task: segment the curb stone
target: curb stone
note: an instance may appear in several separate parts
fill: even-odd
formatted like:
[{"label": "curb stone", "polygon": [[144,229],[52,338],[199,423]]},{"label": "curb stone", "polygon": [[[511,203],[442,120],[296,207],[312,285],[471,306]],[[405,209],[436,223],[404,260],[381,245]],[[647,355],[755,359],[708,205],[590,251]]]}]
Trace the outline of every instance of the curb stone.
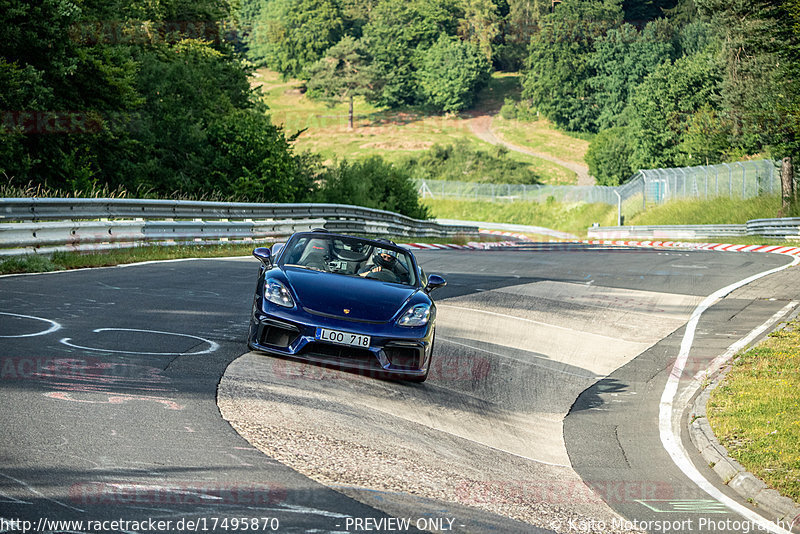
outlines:
[{"label": "curb stone", "polygon": [[[743,498],[768,514],[775,519],[783,522],[783,527],[792,532],[800,533],[800,506],[791,499],[780,495],[777,491],[768,487],[765,483],[749,472],[738,462],[729,456],[725,447],[718,441],[707,419],[707,405],[711,392],[721,383],[733,365],[729,363],[719,371],[708,386],[701,390],[691,405],[691,415],[688,432],[691,440],[703,458],[724,483],[733,489]],[[795,318],[800,312],[795,311],[786,322]],[[775,329],[782,329],[783,325]]]}]

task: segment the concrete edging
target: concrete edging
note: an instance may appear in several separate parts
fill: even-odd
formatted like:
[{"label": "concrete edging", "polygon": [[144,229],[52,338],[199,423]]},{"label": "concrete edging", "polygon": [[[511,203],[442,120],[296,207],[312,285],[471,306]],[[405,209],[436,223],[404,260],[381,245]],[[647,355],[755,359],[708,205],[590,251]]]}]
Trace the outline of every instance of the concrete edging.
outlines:
[{"label": "concrete edging", "polygon": [[[800,532],[800,506],[791,499],[783,496],[777,491],[768,487],[764,482],[748,471],[738,462],[729,456],[726,449],[716,437],[707,419],[707,404],[711,393],[723,380],[732,367],[732,360],[715,374],[711,382],[695,398],[691,405],[691,415],[688,427],[688,432],[691,440],[705,461],[720,478],[722,482],[737,492],[741,497],[768,513],[792,526],[791,532]],[[799,314],[796,310],[787,321],[791,320]],[[784,324],[773,330],[774,331],[782,329]]]}]

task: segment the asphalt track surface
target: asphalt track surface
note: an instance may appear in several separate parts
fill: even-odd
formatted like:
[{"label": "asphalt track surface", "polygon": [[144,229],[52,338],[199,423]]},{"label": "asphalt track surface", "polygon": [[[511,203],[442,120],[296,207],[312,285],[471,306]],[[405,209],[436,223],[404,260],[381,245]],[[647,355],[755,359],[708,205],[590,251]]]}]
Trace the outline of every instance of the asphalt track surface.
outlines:
[{"label": "asphalt track surface", "polygon": [[[255,260],[195,260],[60,273],[0,278],[0,403],[0,527],[61,531],[43,520],[114,521],[172,521],[166,531],[189,530],[242,531],[246,519],[263,531],[279,525],[279,532],[391,531],[391,518],[412,518],[411,525],[434,531],[604,532],[612,519],[684,521],[685,528],[667,532],[731,532],[743,530],[701,528],[700,520],[740,520],[701,492],[674,466],[658,440],[657,404],[686,319],[701,298],[744,277],[789,263],[788,258],[768,254],[666,251],[579,246],[507,251],[426,251],[416,253],[427,272],[446,275],[449,286],[438,291],[437,355],[443,363],[426,384],[414,386],[359,377],[343,380],[304,371],[311,380],[290,380],[295,399],[283,395],[296,364],[286,362],[277,374],[274,357],[249,355],[244,341],[257,268]],[[282,408],[272,417],[250,413],[251,431],[279,440],[273,420],[303,440],[356,436],[376,457],[365,456],[356,478],[333,470],[316,456],[276,450],[281,462],[252,446],[223,419],[217,406],[217,389],[227,368],[242,396],[231,398],[230,410],[254,402]],[[692,363],[697,369],[797,297],[798,285],[781,272],[725,298],[702,316]],[[321,425],[293,427],[292,415],[318,409],[319,402],[329,402]],[[105,524],[109,531],[155,531],[151,523]],[[249,382],[234,373],[248,365],[258,374]],[[407,465],[401,451],[416,450],[418,462]],[[68,531],[102,531],[84,523]],[[596,492],[577,491],[586,481]],[[237,411],[231,423],[248,422]],[[416,478],[416,468],[425,469],[426,478]]]}]

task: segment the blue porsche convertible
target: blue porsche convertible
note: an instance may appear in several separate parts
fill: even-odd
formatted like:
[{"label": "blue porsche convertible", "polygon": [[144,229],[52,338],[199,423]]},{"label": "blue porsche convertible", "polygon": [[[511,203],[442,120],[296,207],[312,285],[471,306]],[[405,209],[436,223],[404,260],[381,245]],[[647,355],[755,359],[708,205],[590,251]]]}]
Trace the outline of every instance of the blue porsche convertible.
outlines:
[{"label": "blue porsche convertible", "polygon": [[390,241],[335,234],[324,230],[295,233],[285,244],[276,244],[271,248],[256,248],[253,253],[262,263],[256,288],[248,339],[249,347],[258,351],[316,362],[325,365],[353,369],[372,375],[422,382],[428,377],[434,344],[436,309],[429,293],[447,283],[440,275],[426,276],[410,252]]}]

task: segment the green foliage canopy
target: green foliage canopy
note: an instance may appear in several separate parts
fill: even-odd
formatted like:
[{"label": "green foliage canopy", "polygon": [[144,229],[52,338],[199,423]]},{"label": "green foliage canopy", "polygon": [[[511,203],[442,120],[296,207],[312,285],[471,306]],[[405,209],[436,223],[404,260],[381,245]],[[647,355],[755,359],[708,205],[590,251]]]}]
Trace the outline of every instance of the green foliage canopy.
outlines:
[{"label": "green foliage canopy", "polygon": [[308,69],[309,79],[307,86],[308,95],[312,97],[320,97],[333,103],[346,100],[350,103],[349,114],[349,127],[353,128],[353,100],[355,96],[372,96],[380,83],[369,60],[369,56],[363,43],[347,36],[327,51],[325,57],[316,62]]},{"label": "green foliage canopy", "polygon": [[270,124],[264,110],[251,100],[247,71],[243,69],[231,46],[220,37],[218,23],[232,14],[228,2],[169,0],[152,3],[123,0],[111,3],[50,0],[34,3],[0,0],[0,24],[11,29],[11,37],[0,42],[0,109],[3,113],[0,149],[0,173],[19,184],[29,183],[71,191],[90,190],[97,186],[161,196],[180,194],[195,196],[224,195],[250,200],[292,201],[307,198],[311,186],[302,159],[295,156],[281,131]]},{"label": "green foliage canopy", "polygon": [[481,51],[478,44],[461,41],[457,38],[442,35],[432,46],[422,53],[417,75],[422,99],[435,108],[447,112],[453,112],[467,109],[472,105],[477,92],[487,84],[491,76],[489,61]]},{"label": "green foliage canopy", "polygon": [[632,97],[633,113],[631,124],[635,137],[631,165],[641,169],[682,166],[688,163],[686,153],[682,151],[680,145],[692,116],[705,106],[709,109],[718,109],[720,84],[722,79],[721,67],[710,52],[677,59],[674,63],[663,63],[637,86]]},{"label": "green foliage canopy", "polygon": [[526,65],[523,75],[523,97],[527,99],[549,119],[562,128],[575,131],[595,131],[598,112],[590,82],[594,72],[589,59],[596,40],[623,21],[620,0],[605,0],[601,2],[590,2],[583,0],[564,0],[554,12],[543,17],[541,28],[531,37]]},{"label": "green foliage canopy", "polygon": [[415,186],[407,170],[387,162],[377,155],[363,160],[354,162],[342,161],[328,169],[321,177],[322,186],[315,199],[320,202],[351,204],[401,213],[416,219],[428,219],[429,215],[426,207],[421,205]]}]

